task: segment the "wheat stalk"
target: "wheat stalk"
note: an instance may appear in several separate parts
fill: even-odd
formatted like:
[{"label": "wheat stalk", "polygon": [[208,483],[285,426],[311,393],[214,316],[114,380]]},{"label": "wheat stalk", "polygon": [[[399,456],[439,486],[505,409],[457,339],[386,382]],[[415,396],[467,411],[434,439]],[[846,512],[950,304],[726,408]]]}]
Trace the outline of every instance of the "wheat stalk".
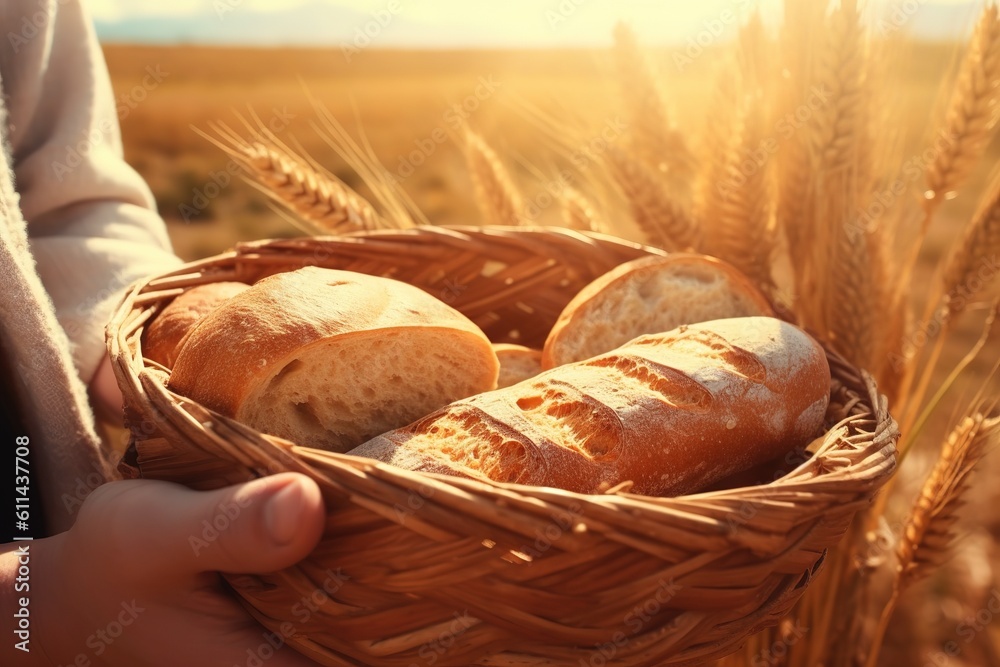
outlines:
[{"label": "wheat stalk", "polygon": [[256,187],[274,201],[282,205],[295,214],[315,233],[341,233],[360,230],[369,230],[388,226],[369,203],[348,186],[331,175],[322,173],[263,134],[247,140],[221,122],[210,125],[221,140],[196,130],[203,136],[221,148],[254,179]]},{"label": "wheat stalk", "polygon": [[466,127],[464,145],[467,164],[477,197],[477,201],[485,223],[496,225],[519,225],[524,207],[522,198],[508,172],[497,155],[481,136]]},{"label": "wheat stalk", "polygon": [[567,187],[561,194],[561,211],[564,226],[570,229],[593,231],[603,231],[605,225],[589,200],[578,191]]},{"label": "wheat stalk", "polygon": [[660,175],[631,155],[612,145],[606,152],[606,162],[613,177],[627,199],[634,220],[650,243],[667,250],[680,251],[696,247],[698,243],[698,229],[682,207],[676,203],[664,185]]},{"label": "wheat stalk", "polygon": [[673,178],[683,179],[692,171],[694,159],[683,136],[674,128],[659,85],[650,64],[642,52],[633,31],[623,23],[619,23],[614,29],[615,53],[620,88],[629,117],[629,130],[632,140],[632,148],[642,161],[654,169],[666,172]]},{"label": "wheat stalk", "polygon": [[[941,201],[954,193],[982,157],[996,130],[1000,100],[1000,12],[994,4],[985,8],[977,24],[973,37],[960,65],[957,80],[948,103],[943,124],[934,135],[933,157],[925,172],[924,215],[919,229],[906,254],[900,273],[902,277],[898,289],[903,290],[916,264],[934,216]],[[912,378],[909,374],[903,379],[903,387],[907,389]],[[924,321],[935,313],[929,309],[925,314]],[[935,307],[937,302],[932,299],[928,304],[928,309]]]},{"label": "wheat stalk", "polygon": [[944,561],[956,538],[954,530],[958,512],[969,486],[969,477],[988,449],[1000,444],[1000,418],[985,416],[990,411],[980,404],[956,425],[947,438],[935,466],[927,478],[905,524],[896,552],[897,564],[892,594],[882,614],[867,661],[867,667],[875,667],[884,635],[902,592],[914,583],[926,577]]}]

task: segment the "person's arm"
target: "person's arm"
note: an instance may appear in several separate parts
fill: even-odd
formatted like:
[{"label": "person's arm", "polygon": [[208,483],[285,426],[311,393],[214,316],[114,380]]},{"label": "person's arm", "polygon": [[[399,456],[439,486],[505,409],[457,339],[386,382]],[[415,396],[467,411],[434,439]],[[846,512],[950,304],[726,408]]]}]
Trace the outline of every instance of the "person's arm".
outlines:
[{"label": "person's arm", "polygon": [[[290,566],[307,555],[316,546],[324,527],[323,501],[317,484],[302,475],[288,473],[210,492],[195,492],[177,485],[145,480],[111,482],[99,488],[86,500],[72,529],[50,538],[0,546],[0,664],[21,667],[89,666],[120,667],[209,667],[265,663],[270,667],[305,667],[316,664],[286,646],[288,637],[302,628],[289,621],[275,634],[259,625],[222,584],[215,570],[239,573],[266,573]],[[333,573],[336,581],[317,582],[317,595],[327,595],[343,583],[341,574]],[[17,553],[25,545],[28,553]]]},{"label": "person's arm", "polygon": [[[10,138],[17,188],[39,274],[55,305],[57,316],[71,341],[74,364],[85,384],[91,383],[106,355],[103,328],[124,287],[134,280],[173,267],[177,262],[148,188],[139,175],[124,162],[116,106],[105,63],[90,22],[78,0],[40,3],[35,0],[8,0],[0,4],[0,24],[11,31],[0,47],[0,74],[8,103]],[[148,96],[156,86],[169,84],[168,74],[156,63],[149,63]],[[21,30],[25,24],[35,26],[33,31]]]}]

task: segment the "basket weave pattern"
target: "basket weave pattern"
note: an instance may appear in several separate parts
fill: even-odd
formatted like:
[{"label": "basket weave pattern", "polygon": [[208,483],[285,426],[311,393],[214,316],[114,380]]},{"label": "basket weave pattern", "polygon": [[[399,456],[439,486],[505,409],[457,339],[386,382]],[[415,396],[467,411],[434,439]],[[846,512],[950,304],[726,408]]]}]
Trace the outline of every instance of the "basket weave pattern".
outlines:
[{"label": "basket weave pattern", "polygon": [[465,313],[495,341],[540,346],[563,306],[587,283],[622,262],[658,251],[597,234],[548,229],[462,227],[376,232],[335,238],[256,242],[135,285],[109,326],[109,344],[134,441],[122,468],[200,488],[211,488],[281,471],[299,471],[317,480],[329,514],[323,541],[311,556],[293,568],[263,576],[227,575],[226,579],[256,619],[301,651],[324,665],[448,666],[621,665],[694,665],[728,654],[756,630],[774,624],[794,604],[851,521],[894,470],[897,429],[871,379],[829,352],[833,381],[826,436],[811,448],[814,455],[771,484],[672,498],[648,498],[616,490],[602,496],[587,496],[551,489],[495,484],[411,472],[359,458],[299,447],[224,418],[165,389],[166,371],[142,358],[139,338],[144,324],[170,299],[197,284],[227,280],[250,282],[277,272],[313,265],[385,275],[417,285]]}]

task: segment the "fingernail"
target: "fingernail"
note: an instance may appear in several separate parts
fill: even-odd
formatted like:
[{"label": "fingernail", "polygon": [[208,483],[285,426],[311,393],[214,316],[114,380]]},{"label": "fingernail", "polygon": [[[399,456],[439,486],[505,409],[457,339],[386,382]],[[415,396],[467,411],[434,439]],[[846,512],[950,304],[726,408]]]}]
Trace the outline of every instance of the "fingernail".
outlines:
[{"label": "fingernail", "polygon": [[276,545],[283,546],[290,544],[294,539],[298,531],[303,505],[303,491],[299,482],[293,481],[272,496],[265,507],[265,525],[272,540]]}]

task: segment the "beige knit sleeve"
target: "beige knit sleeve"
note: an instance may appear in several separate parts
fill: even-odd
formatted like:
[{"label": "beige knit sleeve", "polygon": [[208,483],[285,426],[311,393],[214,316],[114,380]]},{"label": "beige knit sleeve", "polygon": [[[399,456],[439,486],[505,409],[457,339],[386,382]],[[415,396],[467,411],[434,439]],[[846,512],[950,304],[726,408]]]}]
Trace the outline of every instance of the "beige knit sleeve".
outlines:
[{"label": "beige knit sleeve", "polygon": [[[139,175],[124,162],[116,106],[102,52],[89,19],[78,0],[40,3],[35,0],[6,0],[0,4],[4,32],[10,31],[0,52],[0,75],[8,101],[11,146],[17,189],[39,275],[55,306],[58,319],[69,335],[75,367],[85,383],[89,383],[105,351],[103,329],[123,289],[134,280],[178,264],[148,188]],[[167,85],[169,74],[150,62],[150,86]]]}]

